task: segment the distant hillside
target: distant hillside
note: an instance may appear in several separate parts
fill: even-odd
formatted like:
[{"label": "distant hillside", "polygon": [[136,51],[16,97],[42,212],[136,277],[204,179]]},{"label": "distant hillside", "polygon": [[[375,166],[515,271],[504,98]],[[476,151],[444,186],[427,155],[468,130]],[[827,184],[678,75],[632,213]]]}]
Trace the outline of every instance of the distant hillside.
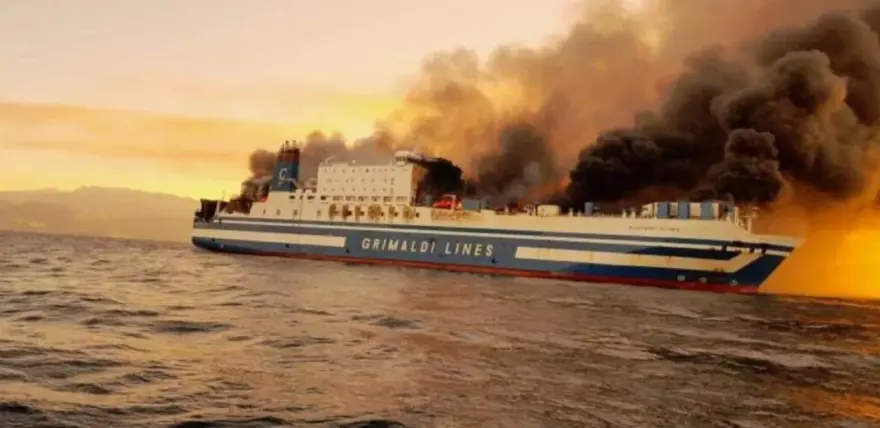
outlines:
[{"label": "distant hillside", "polygon": [[118,188],[84,187],[71,191],[60,191],[55,189],[0,192],[0,230],[26,231],[83,235],[175,241],[188,240],[193,213],[198,207],[198,200],[171,195]]}]

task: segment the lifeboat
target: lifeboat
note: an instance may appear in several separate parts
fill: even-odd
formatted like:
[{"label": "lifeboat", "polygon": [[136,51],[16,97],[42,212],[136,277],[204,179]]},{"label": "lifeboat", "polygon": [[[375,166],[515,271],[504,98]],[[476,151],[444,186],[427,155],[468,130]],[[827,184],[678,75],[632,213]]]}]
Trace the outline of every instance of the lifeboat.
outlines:
[{"label": "lifeboat", "polygon": [[407,206],[408,207],[404,207],[403,212],[403,217],[406,219],[411,219],[415,217],[415,213],[416,213],[415,209]]},{"label": "lifeboat", "polygon": [[378,205],[377,204],[373,204],[368,207],[368,217],[371,219],[375,220],[380,218],[383,214],[382,208]]}]

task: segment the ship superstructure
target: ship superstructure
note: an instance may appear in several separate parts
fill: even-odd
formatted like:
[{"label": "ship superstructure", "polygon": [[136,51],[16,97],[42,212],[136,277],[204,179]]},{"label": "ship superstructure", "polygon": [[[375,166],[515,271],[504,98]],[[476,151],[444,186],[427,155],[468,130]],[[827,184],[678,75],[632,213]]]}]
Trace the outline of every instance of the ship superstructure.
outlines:
[{"label": "ship superstructure", "polygon": [[300,148],[287,143],[280,148],[272,175],[243,182],[241,195],[228,201],[203,199],[194,219],[192,241],[198,247],[216,251],[370,263],[471,272],[735,292],[754,292],[801,242],[795,238],[752,234],[753,214],[722,202],[656,202],[612,216],[599,213],[594,203],[586,203],[581,211],[563,214],[557,205],[535,203],[521,209],[489,207],[484,200],[444,195],[436,200],[419,196],[418,185],[431,159],[416,152],[398,151],[385,163],[362,164],[352,161],[326,161],[319,165],[317,178],[301,183],[299,174]]}]

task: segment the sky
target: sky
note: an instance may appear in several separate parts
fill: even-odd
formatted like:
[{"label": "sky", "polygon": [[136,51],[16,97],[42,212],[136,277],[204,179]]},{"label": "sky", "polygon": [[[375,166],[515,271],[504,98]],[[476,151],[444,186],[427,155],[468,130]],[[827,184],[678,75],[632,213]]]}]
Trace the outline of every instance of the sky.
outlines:
[{"label": "sky", "polygon": [[312,129],[338,130],[351,138],[369,134],[374,120],[395,107],[407,78],[417,72],[421,61],[432,52],[465,47],[485,56],[499,45],[514,44],[537,45],[563,32],[576,13],[577,0],[185,0],[0,0],[0,191],[51,187],[66,189],[92,185],[117,186],[197,197],[235,191],[247,172],[247,154],[256,148],[274,148],[287,138],[301,138]]}]

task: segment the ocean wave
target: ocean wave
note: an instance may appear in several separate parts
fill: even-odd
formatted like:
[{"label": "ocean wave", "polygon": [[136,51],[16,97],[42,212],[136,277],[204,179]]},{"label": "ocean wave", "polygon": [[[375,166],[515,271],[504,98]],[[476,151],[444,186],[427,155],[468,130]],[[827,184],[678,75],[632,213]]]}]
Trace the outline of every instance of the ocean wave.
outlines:
[{"label": "ocean wave", "polygon": [[[702,294],[504,278],[275,260],[210,254],[171,244],[140,246],[139,242],[27,236],[25,244],[0,246],[0,426],[7,428],[60,427],[338,427],[342,428],[612,426],[838,426],[880,423],[870,398],[880,390],[880,346],[876,345],[880,308],[866,304],[848,305],[832,302]],[[805,393],[823,397],[821,406],[801,398]]]}]

